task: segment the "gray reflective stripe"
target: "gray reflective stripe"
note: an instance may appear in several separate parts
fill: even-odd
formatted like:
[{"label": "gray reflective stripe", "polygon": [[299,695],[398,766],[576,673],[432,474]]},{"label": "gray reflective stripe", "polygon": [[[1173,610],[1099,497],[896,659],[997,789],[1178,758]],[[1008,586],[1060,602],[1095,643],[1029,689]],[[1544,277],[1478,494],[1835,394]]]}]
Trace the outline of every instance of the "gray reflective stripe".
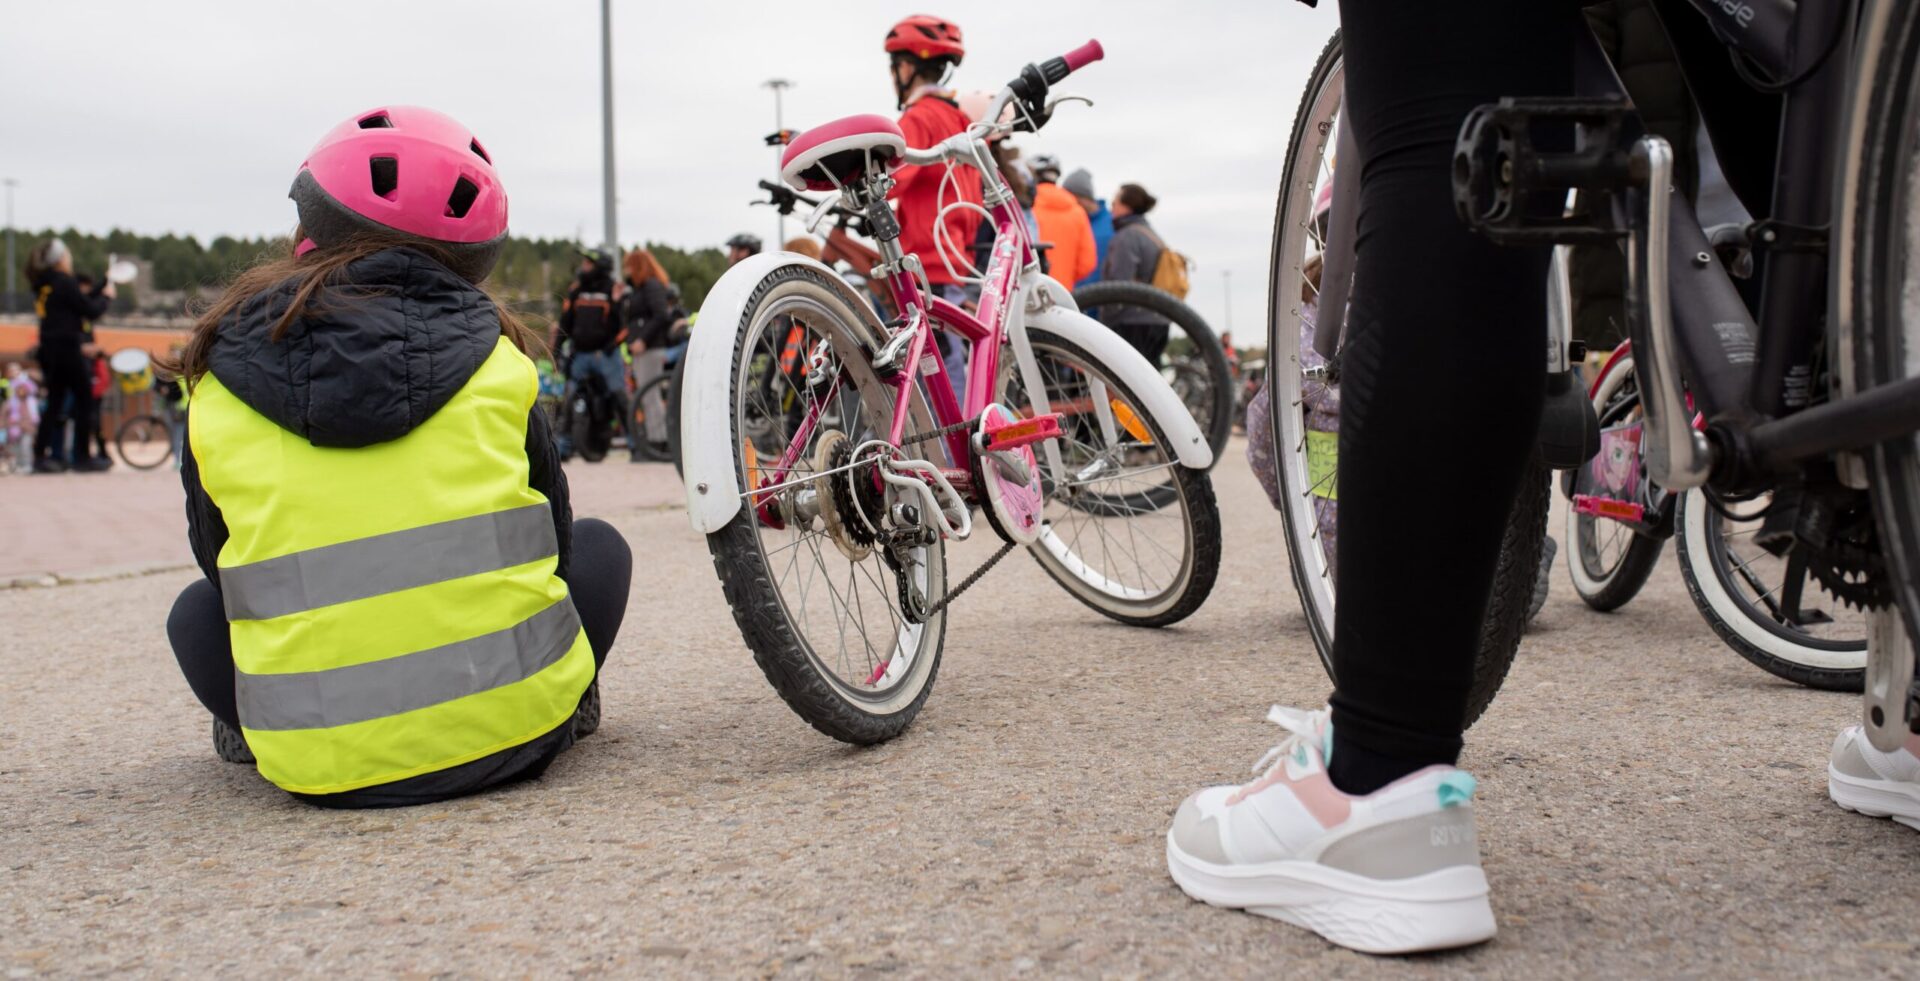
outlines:
[{"label": "gray reflective stripe", "polygon": [[236,671],[237,706],[243,728],[258,730],[284,730],[330,728],[430,707],[528,678],[567,655],[582,628],[570,598],[564,598],[512,627],[455,643],[382,660],[322,671],[281,674],[249,674]]},{"label": "gray reflective stripe", "polygon": [[548,503],[542,503],[349,541],[220,570],[223,599],[228,620],[263,620],[515,566],[557,554],[557,540]]}]

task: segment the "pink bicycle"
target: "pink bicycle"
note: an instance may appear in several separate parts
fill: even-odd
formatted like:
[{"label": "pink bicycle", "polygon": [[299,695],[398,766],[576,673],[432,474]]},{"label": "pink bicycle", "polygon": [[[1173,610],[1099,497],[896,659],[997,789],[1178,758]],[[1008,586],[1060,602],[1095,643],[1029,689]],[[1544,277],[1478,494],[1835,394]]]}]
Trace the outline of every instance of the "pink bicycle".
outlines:
[{"label": "pink bicycle", "polygon": [[[1044,126],[1062,99],[1048,100],[1049,87],[1103,54],[1097,41],[1059,58],[1025,68],[974,127],[931,148],[909,149],[893,121],[871,114],[838,120],[797,137],[784,154],[782,178],[795,189],[837,192],[828,204],[863,215],[882,256],[873,281],[884,282],[899,316],[885,323],[861,293],[819,262],[791,253],[765,253],[734,266],[711,290],[687,357],[682,423],[687,498],[693,527],[705,534],[735,619],[767,678],[795,712],[829,736],[861,745],[887,740],[909,726],[931,690],[943,645],[948,604],[1009,550],[1025,546],[1056,581],[1091,608],[1124,623],[1157,627],[1184,619],[1203,603],[1216,579],[1221,544],[1217,507],[1207,474],[1213,451],[1178,396],[1139,352],[1076,308],[1070,294],[1042,274],[1022,213],[990,160],[988,137]],[[983,176],[984,206],[978,206],[997,233],[985,270],[954,270],[980,288],[976,314],[935,295],[916,257],[902,254],[887,195],[895,168],[906,165],[974,166]],[[1003,545],[964,580],[948,574],[946,545],[973,535],[976,509]],[[961,395],[934,347],[937,329],[972,345]]]}]

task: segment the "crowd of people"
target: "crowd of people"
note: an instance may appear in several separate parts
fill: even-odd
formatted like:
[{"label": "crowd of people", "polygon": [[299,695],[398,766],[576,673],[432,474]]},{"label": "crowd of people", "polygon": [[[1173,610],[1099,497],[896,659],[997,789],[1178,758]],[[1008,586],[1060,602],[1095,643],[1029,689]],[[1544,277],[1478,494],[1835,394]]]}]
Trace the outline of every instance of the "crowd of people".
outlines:
[{"label": "crowd of people", "polygon": [[113,379],[105,354],[93,339],[94,326],[118,295],[114,284],[74,270],[72,254],[63,241],[55,237],[31,249],[26,265],[26,279],[33,293],[39,327],[37,342],[24,362],[10,362],[0,383],[0,440],[9,452],[0,456],[0,468],[19,473],[101,472],[111,468],[98,408]]}]

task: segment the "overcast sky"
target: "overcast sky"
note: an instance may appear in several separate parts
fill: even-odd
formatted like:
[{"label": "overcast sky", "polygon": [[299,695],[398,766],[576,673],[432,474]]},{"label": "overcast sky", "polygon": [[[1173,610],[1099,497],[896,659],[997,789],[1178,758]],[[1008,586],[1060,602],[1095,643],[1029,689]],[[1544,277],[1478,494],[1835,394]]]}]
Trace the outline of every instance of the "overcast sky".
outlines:
[{"label": "overcast sky", "polygon": [[[287,232],[296,220],[285,191],[303,154],[332,123],[380,103],[428,104],[465,121],[489,148],[506,182],[519,235],[601,238],[599,11],[595,0],[325,0],[156,0],[8,2],[0,35],[0,175],[17,179],[16,220],[19,226],[247,235]],[[619,237],[702,247],[743,229],[772,239],[774,214],[748,205],[756,180],[771,175],[774,155],[759,140],[774,127],[768,77],[790,78],[785,122],[795,129],[857,112],[894,112],[881,40],[892,21],[923,8],[961,23],[970,54],[955,80],[961,89],[997,89],[1027,62],[1045,59],[1098,36],[1108,56],[1059,87],[1095,99],[1096,108],[1065,107],[1043,134],[1019,137],[1024,153],[1049,152],[1091,170],[1104,197],[1125,180],[1141,183],[1161,199],[1155,226],[1199,263],[1191,300],[1218,328],[1224,316],[1222,271],[1232,272],[1232,313],[1240,344],[1258,343],[1274,201],[1291,120],[1312,61],[1337,24],[1330,3],[1317,10],[1283,0],[1085,0],[950,5],[849,0],[821,6],[753,0],[613,0]]]}]

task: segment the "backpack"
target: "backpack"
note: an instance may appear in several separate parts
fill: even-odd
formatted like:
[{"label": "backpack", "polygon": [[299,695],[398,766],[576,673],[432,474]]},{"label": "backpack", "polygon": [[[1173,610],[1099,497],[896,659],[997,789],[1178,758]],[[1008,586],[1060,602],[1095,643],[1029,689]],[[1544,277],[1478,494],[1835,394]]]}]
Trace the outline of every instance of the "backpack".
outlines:
[{"label": "backpack", "polygon": [[1140,230],[1161,249],[1149,284],[1184,301],[1190,290],[1189,271],[1192,263],[1186,256],[1168,248],[1155,232],[1143,224]]}]

